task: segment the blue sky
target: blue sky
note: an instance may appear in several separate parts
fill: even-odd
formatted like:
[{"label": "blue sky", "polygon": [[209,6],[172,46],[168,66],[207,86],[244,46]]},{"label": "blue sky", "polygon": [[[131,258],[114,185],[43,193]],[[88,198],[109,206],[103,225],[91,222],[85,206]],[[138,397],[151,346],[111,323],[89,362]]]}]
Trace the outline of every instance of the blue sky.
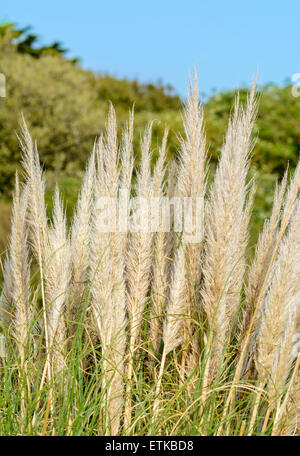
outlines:
[{"label": "blue sky", "polygon": [[30,0],[1,0],[0,19],[15,22],[20,26],[33,25],[33,31],[41,36],[41,43],[47,44],[58,39],[70,52],[69,56],[77,56],[81,58],[83,67],[98,71],[107,72],[118,77],[138,78],[142,82],[154,82],[160,80],[164,83],[170,83],[180,95],[184,95],[188,78],[196,64],[198,72],[200,90],[208,95],[212,89],[218,90],[232,88],[249,83],[259,66],[259,83],[273,82],[281,84],[287,78],[300,71],[300,41],[299,37],[300,7],[300,0],[213,0],[209,1],[195,0],[87,0],[83,1],[71,0],[34,1]]}]

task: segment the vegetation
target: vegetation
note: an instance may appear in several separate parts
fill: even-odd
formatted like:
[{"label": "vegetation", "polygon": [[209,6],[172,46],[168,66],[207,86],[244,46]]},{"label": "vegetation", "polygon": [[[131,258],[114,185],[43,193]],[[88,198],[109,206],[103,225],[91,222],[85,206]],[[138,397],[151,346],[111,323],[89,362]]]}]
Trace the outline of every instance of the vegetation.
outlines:
[{"label": "vegetation", "polygon": [[[24,115],[34,137],[38,137],[41,161],[46,170],[50,190],[54,189],[55,181],[59,183],[65,194],[68,217],[72,213],[82,177],[82,168],[93,146],[94,139],[104,129],[109,99],[114,103],[120,124],[125,122],[129,109],[135,106],[135,121],[134,146],[138,145],[140,135],[148,121],[154,118],[152,145],[155,149],[163,135],[165,126],[169,128],[168,158],[178,155],[177,132],[183,133],[180,113],[181,101],[169,86],[158,84],[141,84],[136,81],[119,80],[107,75],[100,75],[81,69],[78,59],[71,60],[66,57],[66,52],[60,43],[39,47],[39,38],[27,29],[20,30],[12,24],[0,25],[0,71],[6,75],[7,97],[0,99],[0,194],[4,226],[8,226],[12,190],[16,163],[21,158],[16,134],[20,121],[20,112]],[[288,163],[292,171],[297,164],[300,140],[300,98],[292,97],[289,84],[283,87],[269,85],[260,89],[260,107],[253,135],[257,139],[251,163],[251,173],[256,174],[260,184],[255,198],[251,229],[251,239],[255,242],[264,218],[270,214],[274,181],[281,176]],[[235,95],[233,91],[217,94],[209,98],[204,107],[207,123],[207,138],[212,167],[215,167]],[[0,234],[0,251],[7,247],[7,229],[2,228]],[[242,89],[240,94],[242,101],[246,98],[247,90]],[[47,203],[51,209],[51,197],[46,193]],[[138,147],[135,161],[139,160]],[[154,161],[158,156],[154,150]]]},{"label": "vegetation", "polygon": [[[141,136],[139,150],[140,162],[135,165],[134,120],[132,111],[118,139],[116,112],[110,107],[105,130],[96,142],[87,166],[71,225],[68,229],[60,190],[55,188],[53,210],[48,219],[45,202],[45,182],[36,146],[24,121],[20,138],[24,180],[21,184],[16,174],[9,248],[4,261],[4,280],[1,298],[2,357],[0,367],[0,430],[1,434],[59,435],[299,435],[299,372],[300,356],[296,341],[299,325],[300,262],[298,258],[300,225],[300,163],[289,180],[287,172],[275,189],[272,210],[260,233],[253,260],[247,258],[249,224],[255,190],[255,185],[249,173],[252,137],[257,107],[254,85],[244,105],[237,97],[213,176],[207,181],[208,161],[203,108],[198,99],[196,77],[183,111],[183,135],[179,136],[178,159],[167,159],[168,135],[167,129],[158,145],[157,158],[151,170],[153,123],[148,124]],[[175,195],[182,204],[188,198],[192,212],[183,211],[183,219],[192,223],[190,230],[171,222],[170,229],[166,229],[167,218],[163,202]],[[154,197],[160,208],[156,230],[151,229],[149,216]],[[103,197],[109,197],[109,206],[103,205]],[[194,210],[200,200],[200,211]]]},{"label": "vegetation", "polygon": [[[171,87],[160,84],[143,84],[83,70],[78,59],[69,59],[61,43],[43,46],[29,28],[20,31],[12,23],[0,26],[0,71],[6,75],[7,97],[0,99],[0,242],[2,279],[0,306],[0,434],[5,435],[147,435],[299,435],[299,362],[299,261],[298,256],[300,212],[299,190],[300,98],[292,97],[290,85],[279,87],[272,84],[259,88],[257,97],[246,89],[241,89],[238,101],[233,90],[213,95],[203,105],[198,102],[196,80],[181,113],[182,102]],[[121,200],[121,188],[133,220],[141,220],[134,198],[138,196],[149,202],[155,197],[162,205],[165,197],[204,201],[203,239],[194,243],[183,229],[163,230],[165,219],[160,219],[158,232],[132,230],[102,232],[101,197],[109,196],[113,202],[109,218]],[[39,153],[32,138],[38,138]],[[116,117],[123,128],[117,130]]]},{"label": "vegetation", "polygon": [[[66,49],[61,48],[61,43],[56,42],[49,46],[44,46],[38,47],[37,43],[40,38],[36,35],[29,32],[31,27],[27,27],[23,29],[17,29],[14,24],[10,23],[5,23],[0,26],[0,36],[2,43],[6,46],[10,47],[13,42],[16,52],[23,54],[28,54],[35,58],[39,58],[43,55],[48,54],[57,55],[66,54]],[[75,59],[74,62],[78,61],[78,59]]]}]

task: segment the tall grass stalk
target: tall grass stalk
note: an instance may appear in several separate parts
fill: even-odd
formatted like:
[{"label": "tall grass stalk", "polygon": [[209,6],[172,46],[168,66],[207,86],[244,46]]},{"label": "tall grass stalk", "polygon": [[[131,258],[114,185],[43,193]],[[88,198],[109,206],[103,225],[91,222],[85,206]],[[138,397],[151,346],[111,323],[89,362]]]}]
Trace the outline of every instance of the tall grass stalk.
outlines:
[{"label": "tall grass stalk", "polygon": [[46,349],[45,367],[48,375],[49,382],[51,382],[52,376],[52,369],[49,354],[50,350],[49,339],[47,315],[47,307],[45,293],[44,274],[44,270],[46,262],[46,246],[48,239],[48,234],[47,219],[45,201],[45,183],[40,165],[37,147],[37,142],[33,143],[32,139],[23,117],[22,132],[20,139],[20,143],[23,154],[23,158],[22,162],[25,173],[26,182],[30,196],[28,200],[28,220],[30,231],[32,244],[38,264],[39,268],[41,292],[42,295],[43,319],[45,335]]}]

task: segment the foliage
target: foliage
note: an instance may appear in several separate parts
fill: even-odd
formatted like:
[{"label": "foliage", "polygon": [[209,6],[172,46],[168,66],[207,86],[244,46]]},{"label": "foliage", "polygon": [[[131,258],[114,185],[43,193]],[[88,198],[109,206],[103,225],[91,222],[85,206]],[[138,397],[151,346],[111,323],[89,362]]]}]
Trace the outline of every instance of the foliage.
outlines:
[{"label": "foliage", "polygon": [[[55,55],[65,54],[67,50],[63,48],[60,42],[54,42],[53,44],[45,46],[38,46],[39,36],[35,34],[29,33],[31,27],[26,27],[23,29],[17,29],[14,23],[6,23],[1,25],[0,26],[0,39],[4,42],[9,46],[13,46],[18,53],[27,54],[31,55],[33,57],[38,58],[48,53]],[[78,59],[71,60],[74,62],[78,61]]]},{"label": "foliage", "polygon": [[[274,84],[268,84],[260,89],[260,95],[258,116],[255,129],[255,133],[257,137],[253,154],[252,164],[265,173],[275,173],[281,176],[289,162],[291,168],[295,167],[298,161],[300,146],[300,98],[293,97],[290,84],[280,88]],[[235,92],[230,91],[215,95],[209,99],[205,107],[207,122],[208,136],[212,151],[215,155],[221,146],[229,114],[234,104]],[[247,89],[241,89],[240,94],[241,100],[245,100],[247,93]]]},{"label": "foliage", "polygon": [[[105,119],[109,99],[116,104],[120,120],[124,119],[132,105],[140,116],[136,119],[138,135],[151,113],[161,113],[172,112],[180,106],[180,98],[172,94],[172,90],[169,86],[165,88],[161,85],[140,84],[136,81],[120,81],[109,76],[96,75],[89,71],[85,71],[64,57],[61,48],[56,52],[48,52],[49,46],[37,49],[32,47],[34,42],[27,37],[16,45],[13,40],[25,32],[19,31],[9,25],[0,27],[0,49],[1,55],[0,70],[6,77],[6,98],[0,99],[0,133],[1,137],[0,154],[0,193],[6,194],[10,191],[15,170],[14,162],[19,160],[20,154],[16,133],[19,129],[20,113],[22,113],[30,127],[34,137],[38,137],[42,161],[49,170],[54,172],[56,179],[61,171],[74,178],[85,161],[93,146],[94,139],[105,126]],[[162,128],[157,125],[155,129],[158,137]],[[25,51],[26,46],[31,47]]]}]

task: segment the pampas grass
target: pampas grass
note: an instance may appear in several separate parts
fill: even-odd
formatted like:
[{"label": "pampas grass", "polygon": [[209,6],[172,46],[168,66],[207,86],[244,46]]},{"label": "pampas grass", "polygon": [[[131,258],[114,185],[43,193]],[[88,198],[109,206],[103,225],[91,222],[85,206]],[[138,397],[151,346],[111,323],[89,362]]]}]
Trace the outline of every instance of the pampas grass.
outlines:
[{"label": "pampas grass", "polygon": [[[86,169],[74,214],[69,226],[58,187],[54,193],[54,207],[48,221],[45,202],[45,182],[36,146],[23,119],[20,137],[24,173],[20,180],[16,174],[9,247],[3,263],[3,283],[0,302],[1,342],[5,339],[6,353],[0,360],[0,434],[101,435],[246,435],[299,435],[299,353],[297,342],[299,336],[300,216],[300,163],[290,181],[287,172],[275,187],[273,209],[261,232],[251,262],[247,254],[249,229],[255,186],[248,176],[253,145],[252,133],[257,107],[254,83],[244,107],[237,97],[214,176],[207,180],[209,171],[203,109],[198,99],[197,79],[195,74],[183,111],[184,137],[178,137],[178,157],[172,161],[167,158],[168,128],[157,147],[158,157],[152,169],[152,122],[147,126],[141,137],[139,155],[133,143],[134,115],[130,110],[128,121],[119,133],[114,107],[110,105],[106,127],[96,140]],[[188,231],[184,223],[189,220],[191,224]]]},{"label": "pampas grass", "polygon": [[[21,193],[18,173],[16,173],[15,186],[15,192],[13,200],[13,204],[11,224],[11,234],[8,253],[5,262],[4,270],[5,292],[5,299],[8,304],[6,308],[13,312],[11,316],[12,332],[16,342],[19,358],[19,370],[27,375],[27,371],[25,362],[26,358],[26,348],[28,345],[28,329],[30,325],[31,313],[29,298],[30,264],[27,237],[26,216],[28,200],[28,187],[25,187]],[[22,391],[21,404],[21,412],[23,418],[26,410],[25,397],[25,393]]]},{"label": "pampas grass", "polygon": [[[177,195],[184,200],[189,197],[189,201],[192,206],[191,223],[189,236],[194,235],[200,230],[199,236],[202,236],[202,229],[204,205],[204,198],[206,187],[206,141],[204,131],[204,119],[203,108],[198,99],[198,91],[197,76],[195,72],[193,84],[190,88],[186,105],[184,106],[183,117],[183,122],[185,133],[185,138],[179,138],[180,144],[180,156],[179,154],[180,167],[178,172],[177,189]],[[200,307],[200,286],[202,271],[202,258],[203,240],[201,238],[194,242],[185,233],[182,238],[182,243],[185,250],[186,258],[186,263],[185,270],[186,276],[185,287],[186,289],[185,318],[182,329],[183,333],[182,338],[183,347],[181,365],[181,377],[184,378],[194,369],[198,362],[199,356],[199,341],[194,322],[199,321]],[[203,204],[201,211],[201,215],[197,213],[199,204]],[[181,267],[174,262],[174,268]]]},{"label": "pampas grass", "polygon": [[158,351],[162,336],[162,317],[165,307],[167,297],[168,275],[168,232],[165,225],[167,221],[163,209],[163,203],[165,183],[164,182],[165,174],[166,150],[168,131],[166,130],[163,137],[162,146],[159,151],[159,156],[154,170],[152,194],[160,210],[158,215],[159,219],[159,225],[158,232],[154,234],[154,243],[153,247],[154,251],[153,266],[152,289],[152,303],[150,311],[150,319],[149,332],[150,344],[153,348],[155,353]]},{"label": "pampas grass", "polygon": [[[122,407],[124,362],[126,334],[125,332],[126,316],[125,271],[124,252],[124,233],[102,233],[101,228],[101,213],[99,205],[102,196],[106,195],[111,199],[111,203],[114,207],[113,214],[117,215],[118,209],[119,173],[118,166],[119,156],[118,151],[116,121],[113,107],[111,105],[108,119],[106,137],[98,143],[98,170],[93,209],[93,226],[90,257],[91,261],[92,304],[100,339],[103,359],[102,367],[103,371],[103,388],[106,392],[107,416],[104,425],[111,429],[112,434],[116,434],[119,430]],[[130,148],[131,135],[129,131],[129,138],[125,135],[125,149]]]},{"label": "pampas grass", "polygon": [[71,236],[71,244],[70,248],[72,264],[72,272],[73,294],[68,311],[68,316],[76,323],[78,313],[82,308],[83,291],[85,287],[85,283],[88,278],[89,260],[89,249],[91,233],[91,219],[93,196],[93,190],[95,183],[95,147],[87,165],[87,167],[83,182],[81,191],[79,195],[75,212],[72,223]]},{"label": "pampas grass", "polygon": [[66,220],[58,189],[56,187],[55,194],[52,225],[49,229],[48,236],[48,241],[46,247],[46,254],[48,259],[45,271],[45,285],[47,304],[47,317],[49,345],[52,369],[55,371],[61,371],[64,366],[64,362],[66,346],[66,324],[65,317],[71,278],[71,262],[70,241],[67,233]]},{"label": "pampas grass", "polygon": [[26,182],[30,196],[28,199],[28,221],[32,245],[39,268],[43,313],[43,324],[45,333],[46,359],[45,367],[48,377],[49,382],[52,377],[52,370],[49,357],[50,346],[49,341],[47,314],[47,307],[45,293],[44,274],[44,270],[46,263],[46,257],[47,253],[46,248],[48,240],[48,231],[46,210],[45,201],[45,183],[42,170],[40,165],[37,147],[37,143],[33,142],[23,117],[22,122],[22,135],[20,138],[20,144],[23,154],[23,160],[22,162],[25,173]]},{"label": "pampas grass", "polygon": [[140,334],[146,303],[147,295],[150,285],[150,277],[152,261],[152,250],[153,234],[150,229],[150,213],[149,208],[152,195],[150,162],[151,158],[151,153],[150,149],[152,136],[152,123],[146,129],[145,133],[141,141],[141,161],[139,170],[137,175],[136,186],[137,204],[132,209],[132,221],[135,225],[134,229],[129,238],[126,262],[127,294],[127,308],[129,320],[129,356],[127,378],[127,398],[125,412],[125,429],[131,424],[131,397],[133,366],[134,358],[137,353],[137,348],[140,344]]},{"label": "pampas grass", "polygon": [[7,284],[5,296],[13,312],[12,324],[20,358],[20,363],[23,367],[25,359],[25,351],[28,328],[30,323],[29,287],[30,275],[30,264],[27,237],[26,218],[28,195],[28,189],[26,186],[21,194],[20,190],[20,186],[18,174],[16,172],[15,188],[15,192],[13,200],[13,204],[11,226],[11,234],[8,255],[5,262],[4,273],[4,279]]},{"label": "pampas grass", "polygon": [[249,166],[249,155],[251,148],[251,134],[255,113],[254,87],[253,86],[245,111],[241,108],[237,97],[234,113],[230,120],[221,156],[210,192],[206,213],[205,238],[204,283],[202,292],[203,306],[207,316],[209,335],[208,351],[209,349],[207,383],[215,379],[222,361],[223,353],[231,330],[234,324],[239,306],[245,270],[245,252],[247,244],[249,213],[246,200],[248,188],[247,177]]}]

